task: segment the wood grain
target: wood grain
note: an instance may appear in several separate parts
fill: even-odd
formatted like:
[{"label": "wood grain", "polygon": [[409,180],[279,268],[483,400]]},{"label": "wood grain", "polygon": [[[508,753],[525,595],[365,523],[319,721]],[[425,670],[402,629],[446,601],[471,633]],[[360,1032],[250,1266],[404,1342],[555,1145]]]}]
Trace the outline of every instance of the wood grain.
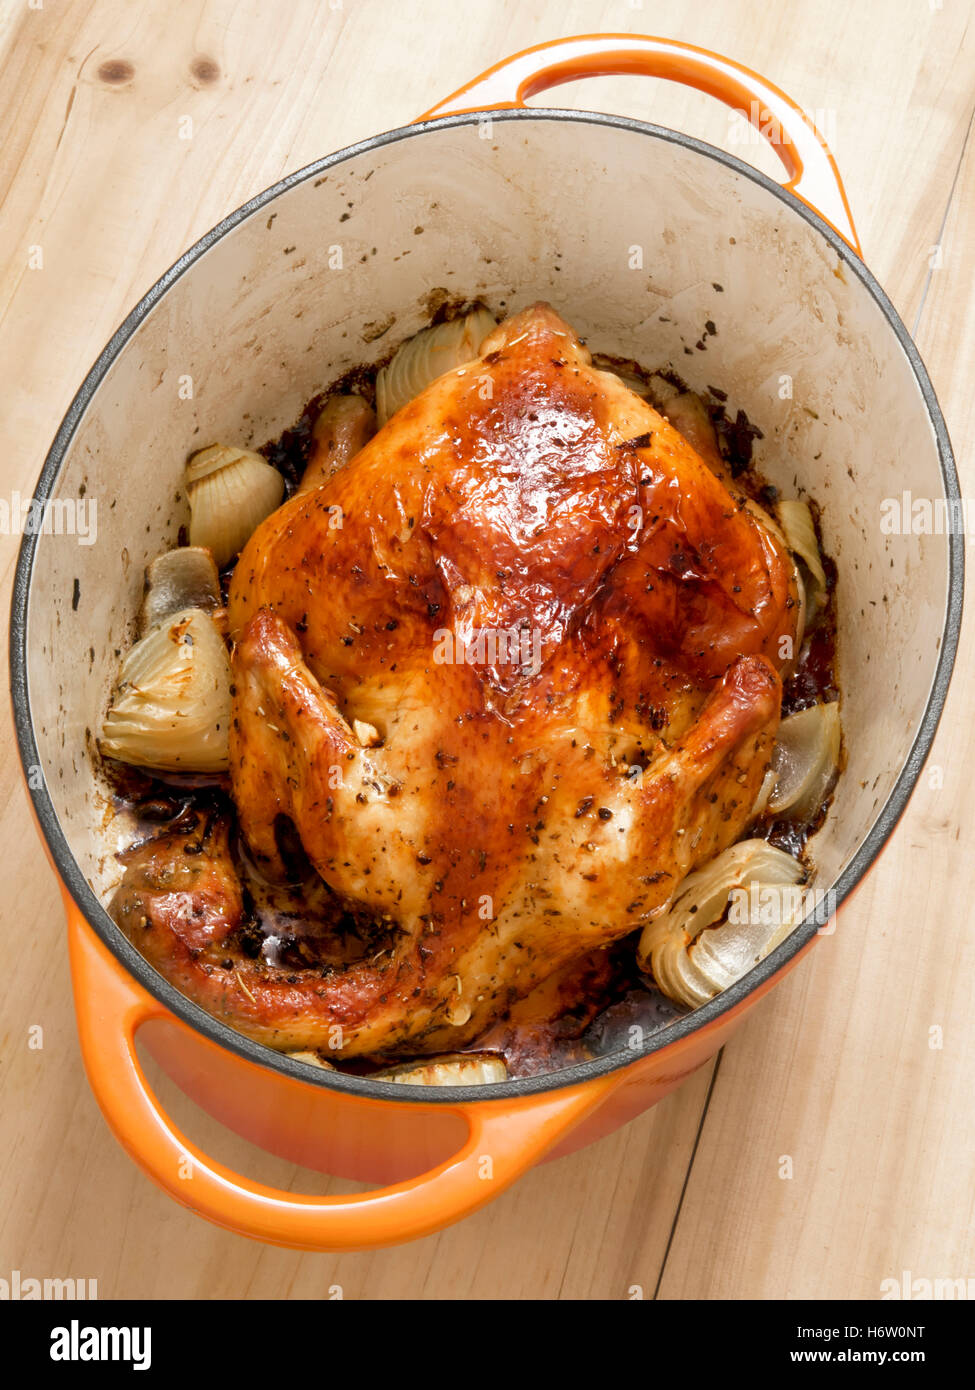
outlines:
[{"label": "wood grain", "polygon": [[[970,624],[963,629],[952,689],[929,763],[882,863],[840,913],[837,929],[743,1029],[727,1052],[708,1113],[661,1289],[663,1297],[820,1297],[835,1294],[839,1279],[849,1298],[877,1298],[885,1278],[967,1278],[975,1266],[975,1124],[968,1064],[975,1026],[975,949],[969,905],[975,884],[969,801],[975,742],[972,721],[973,644]],[[963,497],[975,493],[973,374],[975,370],[975,329],[971,317],[975,239],[975,141],[969,140],[940,238],[941,260],[931,272],[917,339],[941,400],[954,445]],[[744,1131],[748,1138],[732,1175],[727,1173],[727,1153]],[[793,1177],[781,1177],[784,1156],[791,1156]]]},{"label": "wood grain", "polygon": [[[100,1297],[311,1298],[547,1299],[661,1297],[875,1297],[885,1276],[959,1277],[975,1273],[971,1233],[975,1127],[967,1058],[975,1043],[973,946],[967,907],[975,887],[966,799],[974,740],[973,647],[966,634],[932,764],[944,768],[944,786],[921,785],[882,862],[829,937],[759,1010],[712,1068],[618,1134],[529,1176],[486,1211],[440,1235],[399,1249],[345,1257],[276,1251],[215,1230],[159,1194],[114,1144],[87,1089],[77,1052],[58,892],[31,826],[11,738],[0,740],[0,837],[8,862],[2,900],[8,966],[0,976],[0,1271],[97,1278]],[[5,413],[0,489],[30,491],[59,419],[88,366],[130,306],[179,253],[236,204],[322,153],[410,119],[504,54],[561,33],[651,31],[712,47],[770,76],[824,124],[843,173],[867,258],[918,338],[946,410],[966,490],[973,487],[975,331],[970,321],[975,210],[975,141],[965,146],[975,99],[975,41],[967,3],[908,0],[770,6],[702,0],[566,3],[481,0],[458,16],[455,0],[296,0],[285,7],[238,0],[0,2],[0,267],[0,365]],[[697,94],[636,79],[605,79],[559,89],[552,103],[624,112],[695,133],[776,172],[772,151],[734,143],[738,129],[719,105]],[[256,1177],[306,1191],[343,1191],[351,1186],[290,1167],[226,1134],[158,1077],[159,1092],[196,1139]],[[16,556],[16,538],[0,537],[0,567],[6,596]],[[27,1047],[31,1026],[44,1028],[43,1050]],[[943,1048],[929,1047],[930,1027],[943,1028]],[[38,246],[44,268],[28,268]]]}]

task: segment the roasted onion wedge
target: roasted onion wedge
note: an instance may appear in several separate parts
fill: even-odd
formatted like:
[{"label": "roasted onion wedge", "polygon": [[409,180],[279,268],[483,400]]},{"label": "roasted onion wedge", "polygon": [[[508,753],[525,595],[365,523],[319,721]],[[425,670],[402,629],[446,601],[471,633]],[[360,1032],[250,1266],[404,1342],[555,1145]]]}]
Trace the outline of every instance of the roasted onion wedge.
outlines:
[{"label": "roasted onion wedge", "polygon": [[787,499],[778,502],[776,509],[778,520],[789,549],[803,561],[813,581],[813,591],[810,601],[814,606],[826,591],[827,581],[820,554],[819,546],[811,510],[806,502],[798,499]]},{"label": "roasted onion wedge", "polygon": [[167,551],[151,562],[146,571],[146,589],[140,616],[140,631],[143,635],[181,611],[192,607],[213,613],[222,605],[219,576],[212,553],[208,549],[197,546],[186,546]]},{"label": "roasted onion wedge", "polygon": [[[738,842],[685,879],[668,909],[644,928],[638,948],[638,963],[642,971],[652,974],[661,991],[678,1002],[694,1007],[708,1001],[762,959],[799,920],[790,894],[781,892],[782,911],[763,911],[756,920],[741,905],[770,889],[774,901],[777,891],[793,888],[804,878],[804,869],[794,858],[759,838]],[[735,894],[729,920],[717,926]]]},{"label": "roasted onion wedge", "polygon": [[494,1054],[472,1054],[447,1055],[403,1064],[374,1074],[368,1079],[396,1084],[442,1086],[486,1085],[507,1080],[507,1069],[503,1060]]},{"label": "roasted onion wedge", "polygon": [[380,426],[384,425],[397,411],[443,374],[474,359],[484,339],[497,326],[494,317],[484,307],[478,307],[463,316],[422,330],[401,345],[389,363],[378,372],[376,380],[376,412]]},{"label": "roasted onion wedge", "polygon": [[336,1071],[334,1065],[328,1062],[315,1052],[309,1051],[297,1051],[286,1054],[293,1060],[297,1060],[311,1066],[329,1071]]},{"label": "roasted onion wedge", "polygon": [[806,818],[815,814],[830,789],[838,770],[841,741],[841,728],[838,703],[816,704],[789,716],[781,722],[772,756],[772,768],[776,775],[775,786],[767,802],[767,810],[777,815],[787,811],[795,818]]},{"label": "roasted onion wedge", "polygon": [[228,735],[231,707],[231,673],[227,648],[212,618],[199,608],[188,608],[155,627],[126,654],[121,667],[118,685],[103,726],[100,748],[104,755],[135,765],[172,772],[218,772],[228,769]]},{"label": "roasted onion wedge", "polygon": [[186,485],[191,514],[189,533],[191,545],[210,548],[218,567],[222,568],[238,554],[259,524],[280,504],[284,493],[284,477],[260,455],[249,450],[218,443],[197,452],[191,457],[186,470]]}]

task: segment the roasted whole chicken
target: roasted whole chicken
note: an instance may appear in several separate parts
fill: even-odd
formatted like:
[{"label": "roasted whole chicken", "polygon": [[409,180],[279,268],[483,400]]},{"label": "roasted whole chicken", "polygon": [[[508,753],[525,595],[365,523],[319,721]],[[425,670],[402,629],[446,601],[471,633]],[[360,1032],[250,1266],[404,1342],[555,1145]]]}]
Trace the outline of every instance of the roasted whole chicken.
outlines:
[{"label": "roasted whole chicken", "polygon": [[248,1035],[280,1049],[329,1048],[341,1057],[438,1052],[466,1046],[545,981],[662,912],[685,876],[743,835],[769,765],[798,618],[795,566],[781,538],[737,488],[706,431],[683,434],[611,372],[597,370],[572,329],[547,305],[536,304],[491,331],[475,360],[436,379],[335,471],[312,458],[310,485],[274,512],[251,537],[234,571],[228,611],[234,684],[230,755],[232,794],[248,856],[263,880],[288,883],[312,873],[360,928],[360,956],[302,970],[232,948],[246,909],[233,874],[199,861],[168,896],[152,853],[143,854],[116,901],[116,916],[159,968],[186,994]]}]

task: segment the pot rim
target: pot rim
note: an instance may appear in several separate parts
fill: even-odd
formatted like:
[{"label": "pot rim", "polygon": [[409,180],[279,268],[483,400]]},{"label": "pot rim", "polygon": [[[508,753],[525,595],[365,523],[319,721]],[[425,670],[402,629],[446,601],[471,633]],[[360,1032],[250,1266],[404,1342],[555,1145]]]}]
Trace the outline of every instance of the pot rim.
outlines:
[{"label": "pot rim", "polygon": [[[322,1070],[253,1041],[205,1011],[166,981],[121,933],[87,882],[62,830],[45,782],[32,788],[28,769],[41,765],[30,706],[27,671],[27,614],[37,534],[22,536],[12,592],[10,634],[10,683],[18,748],[36,817],[60,878],[89,925],[131,977],[182,1022],[243,1059],[296,1080],[361,1098],[396,1104],[456,1105],[517,1099],[574,1086],[609,1075],[713,1025],[784,969],[819,931],[813,912],[766,958],[713,999],[652,1033],[642,1047],[618,1051],[550,1073],[479,1087],[395,1087],[363,1077]],[[631,118],[595,112],[525,107],[449,115],[399,128],[359,141],[289,174],[227,215],[175,261],[130,311],[91,367],[58,428],[32,496],[43,501],[49,497],[76,429],[107,372],[145,318],[176,281],[229,232],[295,186],[353,158],[436,130],[477,123],[487,113],[493,121],[571,121],[630,131],[681,146],[747,177],[801,216],[863,284],[885,316],[911,366],[936,435],[945,499],[960,502],[959,484],[948,432],[932,385],[911,336],[885,292],[854,250],[817,212],[775,180],[732,155],[690,135]],[[906,806],[930,750],[946,700],[959,639],[964,581],[964,537],[948,532],[948,592],[937,666],[917,735],[888,798],[843,873],[833,885],[837,912],[878,856]]]}]

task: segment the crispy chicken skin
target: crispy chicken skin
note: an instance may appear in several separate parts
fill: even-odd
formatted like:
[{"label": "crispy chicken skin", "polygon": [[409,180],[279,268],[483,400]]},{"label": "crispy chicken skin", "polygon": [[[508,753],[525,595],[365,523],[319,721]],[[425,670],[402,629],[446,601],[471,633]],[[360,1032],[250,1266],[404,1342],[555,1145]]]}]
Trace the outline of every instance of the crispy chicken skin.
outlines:
[{"label": "crispy chicken skin", "polygon": [[231,857],[227,817],[185,816],[174,829],[128,848],[121,857],[127,868],[125,879],[112,903],[112,916],[156,967],[171,978],[179,961],[197,961],[202,954],[212,954],[240,924],[244,912],[241,886]]},{"label": "crispy chicken skin", "polygon": [[[279,1049],[331,1046],[345,1055],[445,1051],[467,1044],[550,976],[634,929],[664,907],[685,875],[742,835],[768,765],[781,710],[780,638],[794,636],[797,615],[792,560],[737,494],[666,420],[614,375],[593,369],[588,352],[551,308],[540,303],[502,324],[484,342],[479,359],[442,377],[396,415],[346,466],[281,507],[256,531],[237,564],[228,605],[235,680],[230,772],[241,831],[259,869],[270,879],[288,879],[280,829],[290,820],[314,869],[340,899],[385,925],[391,946],[350,966],[297,981],[256,960],[231,970],[192,943],[155,961],[188,995],[244,1032]],[[226,934],[225,913],[213,912],[214,931]]]}]

